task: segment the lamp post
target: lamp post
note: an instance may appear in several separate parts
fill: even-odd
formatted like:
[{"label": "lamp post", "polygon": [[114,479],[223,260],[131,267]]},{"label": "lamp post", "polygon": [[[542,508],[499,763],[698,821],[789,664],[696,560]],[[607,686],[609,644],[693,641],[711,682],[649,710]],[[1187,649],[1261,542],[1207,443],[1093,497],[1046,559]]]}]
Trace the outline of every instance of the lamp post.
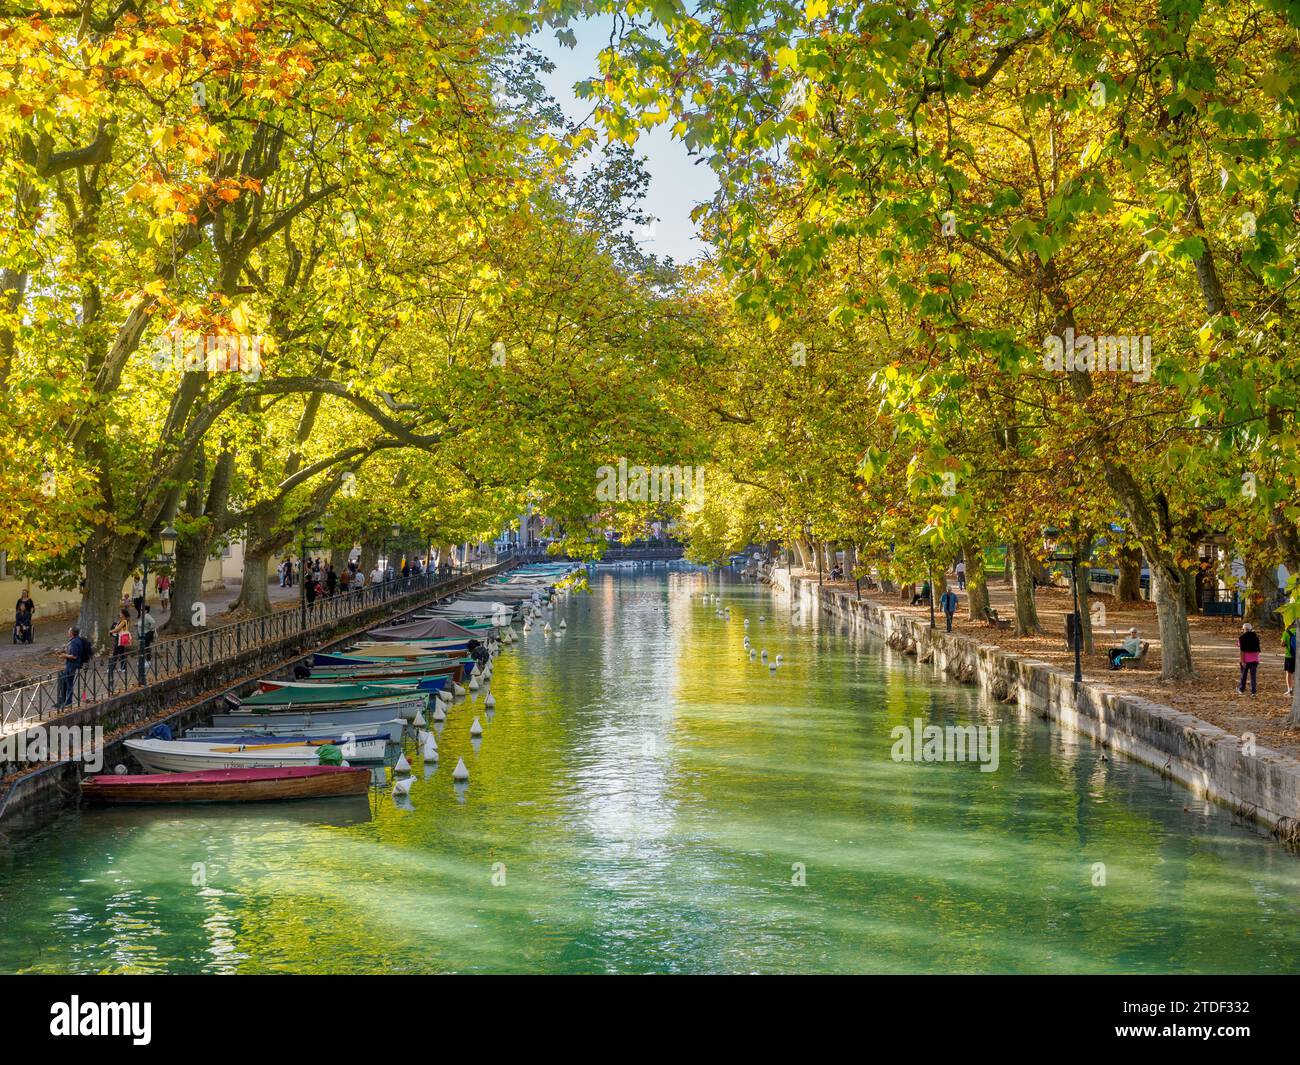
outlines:
[{"label": "lamp post", "polygon": [[323,521],[318,520],[311,530],[312,538],[309,544],[308,531],[304,528],[302,536],[300,558],[300,578],[301,627],[304,632],[308,626],[308,601],[307,597],[308,565],[308,554],[310,550],[320,550],[323,543],[324,529]]},{"label": "lamp post", "polygon": [[169,566],[174,562],[178,532],[169,524],[158,534],[161,548],[161,557],[154,559],[146,557],[141,560],[142,568],[142,586],[143,594],[140,606],[139,619],[139,633],[138,682],[143,687],[146,682],[146,628],[144,622],[148,596],[149,565]]},{"label": "lamp post", "polygon": [[1082,682],[1081,656],[1082,634],[1077,575],[1078,554],[1075,546],[1069,554],[1058,553],[1057,549],[1060,530],[1050,527],[1043,530],[1043,539],[1044,547],[1048,554],[1048,560],[1055,562],[1068,562],[1070,567],[1073,602],[1073,644],[1075,664],[1075,674],[1074,679],[1076,686]]}]

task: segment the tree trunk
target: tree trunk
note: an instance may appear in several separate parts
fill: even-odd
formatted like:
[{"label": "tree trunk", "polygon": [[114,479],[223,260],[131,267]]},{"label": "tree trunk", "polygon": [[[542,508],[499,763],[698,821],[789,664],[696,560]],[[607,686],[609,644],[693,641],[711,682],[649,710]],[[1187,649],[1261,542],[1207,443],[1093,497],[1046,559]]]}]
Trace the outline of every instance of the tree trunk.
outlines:
[{"label": "tree trunk", "polygon": [[1119,554],[1119,575],[1116,588],[1117,602],[1122,603],[1138,602],[1142,600],[1140,581],[1142,555],[1136,547],[1125,547]]},{"label": "tree trunk", "polygon": [[232,608],[252,616],[269,613],[272,608],[269,599],[269,576],[271,559],[279,553],[280,546],[274,546],[264,543],[254,544],[248,543],[245,547],[242,584],[238,601]]},{"label": "tree trunk", "polygon": [[134,538],[115,537],[105,532],[95,531],[87,541],[84,550],[86,582],[78,622],[82,636],[92,640],[102,651],[102,643],[118,616],[120,599],[127,579],[134,565],[137,542]]},{"label": "tree trunk", "polygon": [[201,618],[203,624],[194,624],[194,605],[202,600],[202,581],[210,546],[210,536],[200,533],[183,536],[177,541],[175,563],[170,594],[170,611],[168,619],[159,631],[168,635],[182,635],[197,631],[207,624],[206,615]]},{"label": "tree trunk", "polygon": [[1194,566],[1183,569],[1182,576],[1184,607],[1189,617],[1194,616],[1199,612],[1200,605],[1197,593],[1197,585],[1198,567]]},{"label": "tree trunk", "polygon": [[1168,681],[1185,680],[1193,675],[1189,630],[1184,598],[1182,572],[1170,556],[1159,562],[1148,555],[1147,562],[1151,577],[1152,595],[1156,605],[1161,645],[1161,679]]},{"label": "tree trunk", "polygon": [[968,545],[962,550],[966,566],[968,606],[967,619],[973,621],[985,621],[985,611],[989,605],[989,599],[986,578],[984,552],[981,545]]},{"label": "tree trunk", "polygon": [[1034,597],[1033,570],[1031,557],[1022,542],[1017,541],[1008,546],[1008,568],[1011,572],[1015,606],[1015,634],[1019,636],[1041,634],[1042,630],[1038,617]]},{"label": "tree trunk", "polygon": [[[363,574],[368,582],[371,574],[377,564],[381,551],[379,544],[363,542],[359,556],[359,571]],[[440,554],[440,561],[447,556],[443,550]]]},{"label": "tree trunk", "polygon": [[1152,595],[1156,602],[1161,644],[1161,680],[1172,682],[1187,680],[1194,676],[1191,654],[1191,642],[1183,588],[1182,571],[1170,547],[1171,537],[1167,500],[1158,494],[1150,502],[1127,467],[1105,462],[1106,479],[1118,503],[1128,514],[1146,559],[1150,574]]},{"label": "tree trunk", "polygon": [[1250,622],[1258,628],[1270,628],[1279,627],[1280,617],[1275,611],[1273,601],[1277,592],[1276,569],[1273,565],[1263,566],[1253,562],[1247,562],[1247,585],[1243,619]]}]

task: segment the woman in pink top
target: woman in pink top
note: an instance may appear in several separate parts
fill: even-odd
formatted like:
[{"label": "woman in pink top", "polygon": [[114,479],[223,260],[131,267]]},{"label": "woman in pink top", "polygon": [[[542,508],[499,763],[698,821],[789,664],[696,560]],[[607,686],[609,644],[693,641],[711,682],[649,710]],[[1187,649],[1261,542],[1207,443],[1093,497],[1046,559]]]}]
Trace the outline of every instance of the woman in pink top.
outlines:
[{"label": "woman in pink top", "polygon": [[1258,634],[1254,631],[1251,624],[1245,623],[1242,627],[1242,631],[1239,640],[1241,674],[1238,692],[1244,695],[1246,680],[1249,675],[1252,696],[1256,694],[1257,671],[1261,647]]}]

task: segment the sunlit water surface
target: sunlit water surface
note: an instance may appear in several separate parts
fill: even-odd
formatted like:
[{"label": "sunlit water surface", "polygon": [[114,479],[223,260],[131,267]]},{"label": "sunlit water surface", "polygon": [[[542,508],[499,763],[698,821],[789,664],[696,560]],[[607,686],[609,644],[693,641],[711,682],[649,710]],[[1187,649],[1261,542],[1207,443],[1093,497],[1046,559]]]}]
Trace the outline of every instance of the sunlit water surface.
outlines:
[{"label": "sunlit water surface", "polygon": [[[499,658],[492,686],[498,704],[490,721],[479,702],[460,701],[440,735],[441,763],[426,767],[414,742],[406,744],[416,777],[409,803],[396,804],[385,786],[367,798],[272,806],[81,810],[0,855],[0,970],[38,972],[595,972],[698,971],[1083,972],[1294,971],[1300,967],[1300,860],[1232,816],[1121,757],[1108,761],[1086,740],[995,705],[825,618],[794,612],[778,594],[729,577],[662,567],[596,573],[590,594],[563,598],[555,614],[569,625],[559,638],[536,630]],[[892,761],[892,729],[914,720],[999,725],[1000,766]],[[755,645],[785,658],[775,673],[743,653],[744,617]],[[450,772],[461,755],[472,772],[468,788],[455,788]],[[725,621],[701,595],[718,590],[733,612]],[[480,745],[468,737],[476,713],[486,729]]]}]

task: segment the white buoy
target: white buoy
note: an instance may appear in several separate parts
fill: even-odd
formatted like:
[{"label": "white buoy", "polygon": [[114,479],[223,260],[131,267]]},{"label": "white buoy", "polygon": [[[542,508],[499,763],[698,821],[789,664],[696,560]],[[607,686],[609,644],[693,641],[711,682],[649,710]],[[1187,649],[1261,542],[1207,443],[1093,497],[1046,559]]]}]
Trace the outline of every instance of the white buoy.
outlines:
[{"label": "white buoy", "polygon": [[421,711],[417,710],[413,721],[413,725],[418,728],[423,726],[427,723]]},{"label": "white buoy", "polygon": [[483,735],[483,730],[478,718],[475,716],[470,728],[470,733],[471,737],[479,737]]},{"label": "white buoy", "polygon": [[458,683],[453,682],[452,685],[454,695],[458,696],[462,696],[466,694],[466,689]]},{"label": "white buoy", "polygon": [[483,704],[485,708],[495,708],[496,702],[494,695],[489,691],[485,699]]},{"label": "white buoy", "polygon": [[438,689],[435,693],[437,702],[441,703],[445,702],[449,703],[453,701],[452,694],[444,689]]},{"label": "white buoy", "polygon": [[468,687],[468,691],[478,691],[480,684],[478,676],[475,675],[471,677]]},{"label": "white buoy", "polygon": [[783,656],[779,653],[776,657],[775,662],[778,665],[782,664],[783,660]]},{"label": "white buoy", "polygon": [[769,670],[774,672],[777,668],[777,664],[774,660],[773,662],[769,663]]},{"label": "white buoy", "polygon": [[561,619],[559,623],[558,627],[562,629],[567,628],[567,622],[565,619]]},{"label": "white buoy", "polygon": [[749,652],[749,656],[751,660],[756,658],[757,652],[751,648]]},{"label": "white buoy", "polygon": [[432,734],[427,734],[422,752],[425,761],[438,761],[438,751],[436,743]]},{"label": "white buoy", "polygon": [[743,625],[746,629],[749,627],[750,623],[749,619],[745,618],[743,621]]},{"label": "white buoy", "polygon": [[394,766],[394,773],[409,773],[411,768],[409,762],[403,752]]},{"label": "white buoy", "polygon": [[762,648],[760,657],[765,661],[767,660],[768,656],[767,650]]},{"label": "white buoy", "polygon": [[765,620],[765,615],[759,615],[758,620],[761,622]]},{"label": "white buoy", "polygon": [[457,764],[453,772],[452,777],[454,781],[468,781],[469,777],[469,772],[462,758],[458,758]]},{"label": "white buoy", "polygon": [[435,722],[444,722],[446,719],[446,714],[440,704],[435,710],[432,716],[432,720]]},{"label": "white buoy", "polygon": [[552,629],[548,621],[543,627],[543,633],[549,635],[552,633]]},{"label": "white buoy", "polygon": [[394,781],[392,791],[394,797],[409,795],[414,778],[409,776],[400,780]]}]

